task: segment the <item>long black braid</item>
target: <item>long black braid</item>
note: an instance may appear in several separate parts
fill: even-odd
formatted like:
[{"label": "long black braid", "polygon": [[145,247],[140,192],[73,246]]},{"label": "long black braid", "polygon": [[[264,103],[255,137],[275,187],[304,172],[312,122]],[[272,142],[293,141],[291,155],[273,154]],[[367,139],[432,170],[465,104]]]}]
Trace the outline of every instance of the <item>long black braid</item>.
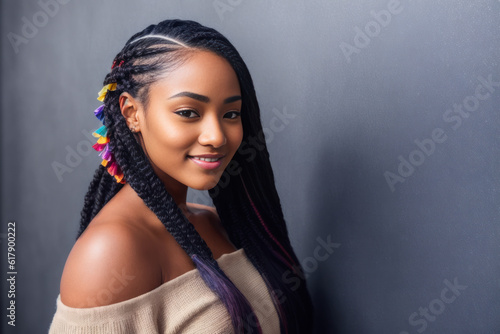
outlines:
[{"label": "long black braid", "polygon": [[[238,172],[233,168],[224,172],[225,180],[209,191],[222,223],[233,243],[239,248],[243,248],[249,259],[262,276],[267,285],[280,320],[281,333],[308,333],[312,331],[313,308],[299,262],[291,246],[277,190],[266,144],[263,138],[259,107],[250,73],[238,52],[228,40],[215,30],[188,20],[166,20],[156,25],[152,25],[131,37],[113,62],[119,64],[105,77],[104,84],[117,83],[116,91],[108,91],[104,103],[104,122],[108,130],[109,143],[117,162],[124,174],[124,178],[155,214],[179,244],[193,260],[206,284],[217,294],[228,308],[236,333],[260,333],[260,327],[250,304],[219,267],[208,246],[184,215],[165,188],[121,114],[118,101],[120,94],[126,91],[147,104],[148,86],[156,80],[161,73],[182,63],[193,50],[208,50],[221,56],[229,62],[238,77],[242,95],[242,105],[243,143],[249,144],[251,137],[257,138],[259,146],[253,147],[251,157],[241,147],[232,159],[239,167]],[[104,166],[99,166],[90,185],[84,201],[78,238],[101,209],[122,187],[106,170]],[[160,35],[174,39],[187,46],[187,48],[171,41],[159,38],[135,39],[147,35]],[[230,297],[235,297],[239,305],[229,304]],[[228,291],[222,292],[219,285],[226,285],[230,287]]]}]

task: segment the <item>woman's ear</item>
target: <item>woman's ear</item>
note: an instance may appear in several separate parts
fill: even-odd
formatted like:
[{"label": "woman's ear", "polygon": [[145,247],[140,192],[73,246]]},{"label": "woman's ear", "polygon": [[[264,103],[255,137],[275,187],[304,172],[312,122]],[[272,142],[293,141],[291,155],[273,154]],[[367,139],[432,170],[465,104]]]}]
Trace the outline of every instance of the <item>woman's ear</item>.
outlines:
[{"label": "woman's ear", "polygon": [[139,102],[128,93],[125,92],[120,95],[119,100],[119,104],[121,112],[126,121],[127,125],[131,130],[133,132],[139,132],[140,130],[139,118],[138,111],[140,106]]}]

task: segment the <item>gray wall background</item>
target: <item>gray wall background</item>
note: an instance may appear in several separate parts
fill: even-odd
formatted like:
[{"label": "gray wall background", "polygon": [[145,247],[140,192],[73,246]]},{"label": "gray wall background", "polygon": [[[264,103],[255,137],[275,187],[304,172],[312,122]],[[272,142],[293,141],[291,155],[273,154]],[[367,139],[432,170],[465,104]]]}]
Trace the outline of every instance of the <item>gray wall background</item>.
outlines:
[{"label": "gray wall background", "polygon": [[[233,42],[249,66],[258,94],[271,157],[293,245],[307,272],[309,287],[317,309],[317,333],[500,333],[500,134],[500,38],[500,0],[467,1],[463,0],[281,1],[218,0],[200,1],[103,1],[59,0],[61,4],[44,15],[39,1],[1,1],[1,166],[2,328],[5,333],[46,333],[54,312],[61,272],[75,237],[84,194],[100,160],[86,134],[100,126],[92,112],[100,103],[95,99],[114,56],[133,33],[167,18],[191,19],[219,30]],[[6,325],[7,222],[16,221],[16,328]],[[206,192],[189,192],[190,200],[210,205]],[[56,161],[72,169],[58,178],[51,165]],[[9,39],[9,32],[25,38],[16,51]],[[37,31],[22,30],[26,22],[38,23]],[[330,243],[330,254],[316,249]],[[392,189],[385,176],[389,172],[394,183]],[[69,150],[78,156],[66,161]],[[484,85],[489,76],[494,85]]]}]

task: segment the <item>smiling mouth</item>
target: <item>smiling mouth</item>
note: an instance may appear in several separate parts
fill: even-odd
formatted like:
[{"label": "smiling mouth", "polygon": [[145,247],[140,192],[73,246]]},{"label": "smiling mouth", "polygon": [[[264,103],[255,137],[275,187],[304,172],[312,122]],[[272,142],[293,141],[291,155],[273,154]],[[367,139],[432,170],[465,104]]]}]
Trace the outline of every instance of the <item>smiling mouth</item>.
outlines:
[{"label": "smiling mouth", "polygon": [[211,162],[216,162],[224,158],[226,156],[223,154],[201,154],[203,155],[191,156],[189,155],[186,157],[200,161]]},{"label": "smiling mouth", "polygon": [[192,156],[188,156],[188,158],[200,167],[207,170],[211,170],[219,168],[222,164],[222,160],[225,156],[226,155],[222,155],[218,154],[220,155],[214,155]]},{"label": "smiling mouth", "polygon": [[187,156],[190,158],[203,161],[210,162],[215,162],[220,160],[224,157],[214,158],[208,158],[192,156]]}]

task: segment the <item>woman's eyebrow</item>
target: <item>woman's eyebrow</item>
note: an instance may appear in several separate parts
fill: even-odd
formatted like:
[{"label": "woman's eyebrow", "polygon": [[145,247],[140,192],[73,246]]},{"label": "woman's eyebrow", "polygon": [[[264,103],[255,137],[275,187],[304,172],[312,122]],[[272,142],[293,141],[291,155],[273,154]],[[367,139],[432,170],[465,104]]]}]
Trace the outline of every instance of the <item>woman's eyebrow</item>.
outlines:
[{"label": "woman's eyebrow", "polygon": [[[187,91],[183,91],[183,92],[178,93],[168,98],[170,99],[180,97],[189,97],[202,102],[207,103],[210,101],[209,97],[191,92]],[[241,100],[241,96],[240,95],[236,95],[231,97],[226,98],[223,102],[225,104]]]}]

